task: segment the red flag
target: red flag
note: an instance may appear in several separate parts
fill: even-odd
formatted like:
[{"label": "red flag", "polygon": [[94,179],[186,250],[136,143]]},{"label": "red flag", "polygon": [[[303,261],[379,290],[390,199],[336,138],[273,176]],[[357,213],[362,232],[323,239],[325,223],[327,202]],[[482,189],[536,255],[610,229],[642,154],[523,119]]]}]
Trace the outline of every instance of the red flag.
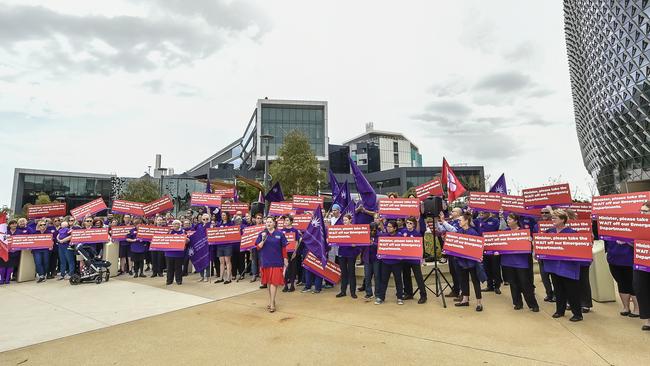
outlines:
[{"label": "red flag", "polygon": [[466,192],[466,190],[461,183],[457,178],[455,174],[447,162],[445,158],[443,158],[442,180],[442,184],[447,186],[448,198],[448,202],[451,203]]},{"label": "red flag", "polygon": [[5,262],[9,260],[9,257],[7,241],[7,219],[6,212],[2,212],[0,215],[0,256]]}]

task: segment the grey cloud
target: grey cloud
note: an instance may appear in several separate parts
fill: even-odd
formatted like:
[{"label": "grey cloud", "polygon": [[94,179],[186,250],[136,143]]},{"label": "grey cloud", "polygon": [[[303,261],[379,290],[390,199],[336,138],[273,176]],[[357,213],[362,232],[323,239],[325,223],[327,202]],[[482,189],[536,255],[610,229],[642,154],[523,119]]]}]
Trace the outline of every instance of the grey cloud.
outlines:
[{"label": "grey cloud", "polygon": [[504,93],[519,91],[529,88],[535,85],[529,76],[517,71],[508,71],[506,72],[494,73],[483,78],[478,81],[475,87],[478,90],[486,90]]},{"label": "grey cloud", "polygon": [[473,109],[461,102],[453,100],[438,100],[430,103],[429,104],[426,109],[430,112],[433,112],[444,115],[463,116],[469,115]]},{"label": "grey cloud", "polygon": [[140,84],[141,86],[149,91],[154,94],[172,94],[181,97],[192,97],[197,96],[201,94],[201,90],[198,88],[189,84],[174,82],[170,84],[161,79],[153,79]]},{"label": "grey cloud", "polygon": [[145,82],[140,85],[151,92],[151,93],[158,94],[162,92],[164,82],[163,81],[159,79],[154,79],[156,80],[150,80]]},{"label": "grey cloud", "polygon": [[531,41],[527,41],[519,44],[513,48],[504,53],[504,58],[509,61],[513,61],[513,62],[522,60],[530,58],[534,55],[535,49],[534,45]]}]

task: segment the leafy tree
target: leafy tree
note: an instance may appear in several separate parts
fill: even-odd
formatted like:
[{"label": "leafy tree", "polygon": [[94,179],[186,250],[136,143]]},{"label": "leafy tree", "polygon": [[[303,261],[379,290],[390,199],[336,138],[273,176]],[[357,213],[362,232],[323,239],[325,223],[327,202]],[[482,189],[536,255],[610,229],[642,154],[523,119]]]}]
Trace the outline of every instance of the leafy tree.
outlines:
[{"label": "leafy tree", "polygon": [[42,192],[39,192],[41,193],[38,193],[37,198],[35,202],[36,205],[47,204],[51,203],[51,199],[50,198],[46,193]]},{"label": "leafy tree", "polygon": [[238,182],[237,187],[240,202],[250,203],[258,200],[259,195],[259,189],[248,184]]},{"label": "leafy tree", "polygon": [[119,197],[121,199],[130,201],[148,203],[161,197],[159,184],[155,180],[148,178],[141,178],[139,179],[131,180]]},{"label": "leafy tree", "polygon": [[278,152],[278,159],[270,166],[270,173],[273,177],[274,181],[280,182],[283,192],[286,198],[291,198],[294,194],[309,195],[316,195],[318,188],[318,181],[325,181],[325,174],[320,169],[319,163],[315,155],[311,149],[308,139],[303,133],[294,130],[288,133],[284,139],[284,143],[280,148]]}]

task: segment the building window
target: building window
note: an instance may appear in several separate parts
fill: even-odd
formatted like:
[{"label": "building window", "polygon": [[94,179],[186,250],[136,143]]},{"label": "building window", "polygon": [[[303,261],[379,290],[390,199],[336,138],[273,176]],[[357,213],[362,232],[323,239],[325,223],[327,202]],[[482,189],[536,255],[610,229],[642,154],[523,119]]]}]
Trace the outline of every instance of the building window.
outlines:
[{"label": "building window", "polygon": [[399,150],[398,143],[399,142],[395,141],[393,143],[393,150],[394,152],[398,152]]},{"label": "building window", "polygon": [[399,154],[395,153],[394,156],[394,164],[397,164],[395,165],[399,166]]}]

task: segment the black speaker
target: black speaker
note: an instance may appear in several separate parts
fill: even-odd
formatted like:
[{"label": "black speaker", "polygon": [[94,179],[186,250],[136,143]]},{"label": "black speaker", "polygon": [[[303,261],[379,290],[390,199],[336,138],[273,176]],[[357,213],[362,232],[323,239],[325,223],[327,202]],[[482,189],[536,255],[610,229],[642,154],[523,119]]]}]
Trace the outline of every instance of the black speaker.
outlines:
[{"label": "black speaker", "polygon": [[253,218],[258,214],[256,213],[260,213],[264,216],[265,204],[261,202],[252,202],[251,205],[250,214],[251,212],[251,217]]},{"label": "black speaker", "polygon": [[423,201],[423,210],[425,216],[429,216],[438,217],[441,211],[444,211],[442,197],[429,197]]}]

